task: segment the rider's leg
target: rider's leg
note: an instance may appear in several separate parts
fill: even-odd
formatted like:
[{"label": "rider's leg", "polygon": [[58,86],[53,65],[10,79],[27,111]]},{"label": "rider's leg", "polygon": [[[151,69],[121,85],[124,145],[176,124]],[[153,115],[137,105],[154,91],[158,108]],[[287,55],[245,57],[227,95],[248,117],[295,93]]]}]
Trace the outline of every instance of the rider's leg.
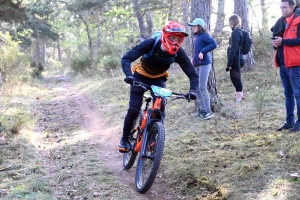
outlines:
[{"label": "rider's leg", "polygon": [[138,87],[136,86],[131,86],[130,93],[130,97],[129,106],[124,122],[123,130],[123,134],[121,140],[120,139],[119,149],[122,150],[122,149],[127,150],[127,147],[128,137],[133,126],[134,120],[138,117],[142,104],[142,100],[144,92]]}]

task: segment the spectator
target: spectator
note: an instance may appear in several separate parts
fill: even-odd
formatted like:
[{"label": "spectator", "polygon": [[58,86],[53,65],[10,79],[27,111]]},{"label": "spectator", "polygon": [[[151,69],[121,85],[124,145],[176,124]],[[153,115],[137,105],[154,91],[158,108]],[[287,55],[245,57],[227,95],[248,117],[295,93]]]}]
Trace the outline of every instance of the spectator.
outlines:
[{"label": "spectator", "polygon": [[[272,41],[274,49],[276,49],[276,53],[274,59],[274,63],[276,67],[279,67],[282,84],[284,90],[286,111],[286,122],[276,131],[281,131],[284,129],[290,129],[290,131],[295,132],[300,131],[300,123],[299,119],[300,113],[300,60],[299,56],[300,48],[300,27],[299,23],[300,17],[300,8],[296,7],[296,3],[295,0],[281,0],[280,8],[283,16],[279,18],[275,24],[271,29],[274,38]],[[295,103],[297,107],[298,120],[295,123],[295,117],[294,113]]]},{"label": "spectator", "polygon": [[203,119],[208,119],[213,118],[214,114],[211,110],[210,97],[207,88],[207,84],[212,61],[212,57],[210,52],[216,48],[217,44],[210,34],[210,32],[206,29],[205,25],[205,21],[201,18],[196,18],[192,23],[187,24],[192,27],[194,35],[194,40],[193,45],[194,43],[192,62],[196,69],[197,73],[199,77],[199,82],[198,87],[196,91],[197,98],[195,101],[197,110],[199,111],[199,116]]},{"label": "spectator", "polygon": [[240,44],[243,39],[243,37],[241,19],[238,15],[232,15],[229,19],[229,25],[232,30],[231,36],[229,40],[229,46],[227,52],[227,57],[228,59],[226,71],[230,71],[230,78],[235,88],[236,94],[236,101],[239,102],[244,98],[243,89],[243,85],[241,75],[241,69],[243,66],[245,62],[245,57],[241,51],[240,46]]}]

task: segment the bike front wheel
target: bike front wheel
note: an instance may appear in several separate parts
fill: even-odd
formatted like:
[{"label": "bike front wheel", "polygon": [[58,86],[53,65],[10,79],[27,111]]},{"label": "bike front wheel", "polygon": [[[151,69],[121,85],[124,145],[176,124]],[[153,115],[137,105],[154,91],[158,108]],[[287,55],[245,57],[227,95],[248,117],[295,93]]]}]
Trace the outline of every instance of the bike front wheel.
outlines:
[{"label": "bike front wheel", "polygon": [[136,184],[136,188],[139,193],[144,193],[148,191],[151,187],[154,181],[158,171],[161,161],[163,155],[165,136],[164,125],[160,122],[155,122],[151,127],[147,133],[146,141],[143,141],[143,146],[139,156],[138,161],[136,172],[135,182]]},{"label": "bike front wheel", "polygon": [[136,159],[138,152],[135,152],[134,149],[135,146],[137,141],[137,137],[139,132],[138,127],[140,126],[143,115],[143,114],[141,111],[138,117],[134,122],[134,124],[129,137],[130,149],[126,152],[124,153],[123,158],[123,168],[126,169],[130,169],[133,165]]}]

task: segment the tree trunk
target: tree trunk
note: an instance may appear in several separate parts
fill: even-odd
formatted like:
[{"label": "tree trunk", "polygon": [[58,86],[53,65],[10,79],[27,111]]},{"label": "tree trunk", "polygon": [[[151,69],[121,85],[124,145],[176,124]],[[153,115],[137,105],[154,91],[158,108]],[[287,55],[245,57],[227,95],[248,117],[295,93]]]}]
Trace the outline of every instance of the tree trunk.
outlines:
[{"label": "tree trunk", "polygon": [[214,37],[219,45],[220,41],[221,43],[222,38],[222,34],[224,26],[225,16],[225,4],[224,6],[225,0],[218,0],[218,8],[217,12],[216,25],[213,33]]},{"label": "tree trunk", "polygon": [[[238,15],[239,15],[242,20],[242,26],[244,30],[249,32],[251,33],[249,26],[249,17],[248,1],[246,0],[234,0],[234,13]],[[246,55],[246,59],[244,67],[240,70],[243,71],[247,71],[251,69],[255,66],[255,61],[253,57],[253,52],[251,51]]]},{"label": "tree trunk", "polygon": [[100,37],[101,39],[101,34],[100,25],[101,27],[100,20],[100,16],[99,11],[100,13],[99,8],[97,14],[98,14],[97,23],[97,51],[99,51],[101,44],[101,40]]},{"label": "tree trunk", "polygon": [[132,0],[134,9],[134,11],[136,15],[138,21],[140,32],[140,36],[143,40],[144,39],[148,38],[147,32],[144,21],[143,16],[141,13],[141,10],[138,3],[138,0]]},{"label": "tree trunk", "polygon": [[150,36],[153,34],[153,24],[151,11],[146,11],[146,15],[147,27],[147,35]]},{"label": "tree trunk", "polygon": [[[212,8],[211,1],[212,0],[192,0],[191,9],[191,21],[199,17],[203,19],[206,23],[206,27],[209,31],[210,29],[210,17]],[[211,52],[212,54],[212,61],[211,68],[208,80],[208,84],[207,88],[210,93],[211,97],[211,110],[215,112],[218,108],[220,104],[220,101],[217,93],[216,80],[213,60],[213,52]]]},{"label": "tree trunk", "polygon": [[40,39],[38,36],[36,39],[36,65],[39,65],[37,64],[41,63],[40,52]]},{"label": "tree trunk", "polygon": [[76,13],[83,22],[85,26],[86,34],[87,32],[88,42],[90,53],[90,55],[94,55],[93,54],[92,39],[91,39],[89,27],[87,22],[82,15],[78,12],[76,12]]},{"label": "tree trunk", "polygon": [[[188,25],[189,21],[188,22],[189,9],[188,11],[189,4],[188,0],[182,0],[182,6],[183,20],[183,24],[187,31],[190,32],[189,29],[190,29]],[[186,51],[189,55],[190,54],[192,50],[191,47],[191,42],[190,37],[186,37],[184,42],[183,47]]]},{"label": "tree trunk", "polygon": [[167,21],[172,21],[173,20],[171,16],[172,16],[173,6],[173,0],[170,0],[169,2],[169,6],[167,18]]},{"label": "tree trunk", "polygon": [[60,40],[59,39],[57,44],[58,56],[58,61],[60,61],[61,63],[62,59],[61,48],[60,44]]},{"label": "tree trunk", "polygon": [[44,65],[46,61],[46,43],[44,38],[41,39],[41,45],[40,43],[41,49],[41,63]]},{"label": "tree trunk", "polygon": [[261,4],[262,20],[262,29],[264,30],[268,30],[268,13],[266,4],[265,0],[261,0]]}]

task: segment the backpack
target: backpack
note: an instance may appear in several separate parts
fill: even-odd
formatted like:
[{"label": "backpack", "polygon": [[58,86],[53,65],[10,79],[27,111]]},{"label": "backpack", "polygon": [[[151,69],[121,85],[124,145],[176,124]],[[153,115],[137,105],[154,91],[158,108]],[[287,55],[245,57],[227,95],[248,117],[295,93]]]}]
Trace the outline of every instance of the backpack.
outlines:
[{"label": "backpack", "polygon": [[177,52],[174,56],[174,57],[168,59],[160,58],[154,55],[153,52],[156,46],[160,40],[161,36],[161,31],[156,31],[151,37],[151,38],[156,39],[156,40],[153,46],[151,51],[148,53],[143,55],[144,58],[149,58],[153,56],[158,59],[164,61],[169,61],[171,65],[174,61],[175,63],[176,56],[177,58]]},{"label": "backpack", "polygon": [[240,44],[241,51],[244,55],[248,54],[251,50],[252,48],[252,44],[253,42],[251,37],[249,33],[250,32],[244,31],[246,30],[241,29],[242,33],[242,39],[243,37],[242,44]]}]

